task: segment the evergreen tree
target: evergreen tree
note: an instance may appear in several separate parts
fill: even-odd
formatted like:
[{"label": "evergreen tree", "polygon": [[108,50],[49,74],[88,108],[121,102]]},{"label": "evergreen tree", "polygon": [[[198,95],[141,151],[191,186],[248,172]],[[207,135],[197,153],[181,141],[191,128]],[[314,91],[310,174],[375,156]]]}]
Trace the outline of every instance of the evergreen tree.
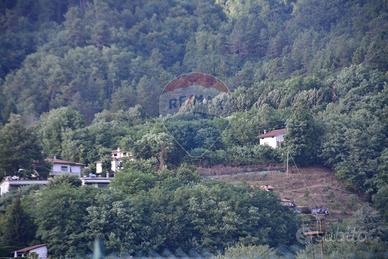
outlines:
[{"label": "evergreen tree", "polygon": [[317,163],[317,157],[318,151],[320,147],[320,131],[312,115],[306,109],[299,108],[294,111],[290,117],[287,122],[287,133],[285,139],[285,149],[298,165],[306,165],[310,164]]},{"label": "evergreen tree", "polygon": [[75,129],[81,128],[84,124],[83,118],[80,113],[73,109],[68,107],[64,108],[66,107],[52,110],[48,113],[42,115],[40,121],[38,130],[45,153],[49,156],[60,156],[62,149],[61,147],[64,140],[64,136],[66,132]]},{"label": "evergreen tree", "polygon": [[[41,166],[44,162],[44,157],[42,152],[42,148],[39,143],[37,138],[32,129],[25,127],[25,124],[21,117],[17,115],[12,115],[8,123],[4,127],[0,129],[0,178],[1,178],[7,175],[14,175],[18,173],[19,169],[32,170],[36,166]],[[48,169],[44,170],[45,167],[40,167],[42,171],[38,173],[46,174]]]},{"label": "evergreen tree", "polygon": [[16,248],[20,248],[29,244],[33,240],[35,232],[35,228],[30,217],[23,209],[21,203],[20,196],[17,196],[11,205],[7,207],[2,224],[2,236],[0,240],[3,245],[12,247]]}]

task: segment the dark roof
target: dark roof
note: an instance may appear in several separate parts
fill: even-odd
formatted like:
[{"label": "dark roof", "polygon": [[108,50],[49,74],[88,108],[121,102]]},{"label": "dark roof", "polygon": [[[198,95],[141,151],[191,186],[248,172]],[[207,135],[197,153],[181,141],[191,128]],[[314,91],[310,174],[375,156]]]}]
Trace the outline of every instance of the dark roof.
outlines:
[{"label": "dark roof", "polygon": [[36,245],[20,249],[21,250],[16,250],[15,252],[19,253],[23,253],[28,252],[35,249],[46,246],[46,244],[40,244]]},{"label": "dark roof", "polygon": [[64,160],[58,159],[46,159],[50,162],[54,164],[61,164],[74,165],[83,166],[83,164],[71,161]]},{"label": "dark roof", "polygon": [[258,136],[260,137],[258,138],[276,137],[277,136],[286,134],[287,130],[286,128],[282,128],[284,129],[279,129],[267,132]]}]

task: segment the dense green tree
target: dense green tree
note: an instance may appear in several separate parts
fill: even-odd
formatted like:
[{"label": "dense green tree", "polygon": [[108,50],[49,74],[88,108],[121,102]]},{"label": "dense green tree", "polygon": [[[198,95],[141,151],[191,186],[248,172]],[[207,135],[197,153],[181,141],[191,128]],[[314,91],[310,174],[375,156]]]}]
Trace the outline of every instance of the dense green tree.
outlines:
[{"label": "dense green tree", "polygon": [[64,35],[65,35],[67,41],[74,46],[83,46],[86,42],[86,29],[82,19],[82,14],[80,9],[76,7],[72,7],[74,8],[70,8],[65,17],[66,18],[64,23],[65,27]]},{"label": "dense green tree", "polygon": [[141,249],[144,249],[145,244],[140,241],[141,237],[140,233],[147,234],[144,232],[149,232],[149,227],[142,225],[145,223],[142,215],[143,211],[139,210],[135,207],[130,199],[123,199],[111,192],[100,193],[96,198],[96,203],[86,209],[87,211],[89,220],[87,224],[88,228],[88,235],[99,240],[103,241],[107,254],[114,254],[117,256],[126,256],[130,254],[134,254]]},{"label": "dense green tree", "polygon": [[55,188],[58,186],[66,185],[66,184],[73,187],[80,187],[82,183],[80,179],[76,176],[66,175],[59,175],[61,176],[57,176],[49,180],[49,187],[51,188]]},{"label": "dense green tree", "polygon": [[[206,1],[140,1],[34,0],[0,1],[0,124],[5,124],[0,130],[0,175],[36,170],[40,173],[47,170],[38,141],[49,156],[59,155],[63,158],[89,164],[108,157],[111,149],[120,147],[133,152],[137,158],[147,158],[128,166],[116,191],[103,193],[100,198],[109,202],[91,203],[84,189],[57,183],[63,193],[53,195],[64,206],[60,210],[55,204],[40,202],[42,211],[52,212],[61,224],[59,231],[53,223],[45,225],[43,212],[37,217],[41,232],[37,238],[52,241],[54,256],[75,256],[75,249],[83,256],[88,250],[89,239],[78,232],[73,221],[66,221],[58,215],[70,208],[92,238],[99,237],[107,242],[108,251],[126,254],[160,252],[166,248],[172,251],[178,247],[218,251],[236,243],[276,245],[283,233],[269,235],[250,222],[259,222],[270,229],[278,227],[266,221],[267,209],[277,211],[276,207],[252,205],[249,197],[242,201],[260,209],[252,213],[241,207],[235,190],[199,183],[188,167],[170,171],[161,166],[158,176],[153,171],[161,164],[167,163],[170,169],[184,161],[203,166],[222,163],[236,165],[257,163],[280,162],[279,151],[257,145],[256,136],[264,131],[289,126],[286,148],[298,164],[320,163],[332,168],[340,179],[355,190],[368,193],[384,216],[387,179],[387,154],[388,124],[386,4],[382,1],[305,0],[301,1],[256,0],[242,1],[228,0]],[[158,99],[164,85],[178,75],[192,71],[211,73],[227,84],[233,92],[216,96],[206,108],[211,114],[225,117],[220,119],[198,117],[190,110],[167,119],[158,119]],[[354,244],[341,244],[327,250],[334,257],[341,257],[346,252],[354,250],[362,256],[365,249],[357,249]],[[65,244],[71,247],[67,252],[59,242],[59,233],[66,233]],[[37,124],[38,139],[27,126]],[[249,226],[241,237],[239,221]],[[124,198],[117,194],[126,190],[132,196]],[[11,113],[21,114],[26,122],[19,121]],[[84,224],[80,211],[91,224]],[[112,218],[95,218],[100,213]],[[77,207],[77,199],[86,202]],[[51,230],[55,238],[46,238]],[[140,181],[140,188],[131,182]],[[225,197],[234,197],[235,203]]]},{"label": "dense green tree", "polygon": [[214,259],[233,258],[244,258],[248,259],[261,258],[265,259],[270,258],[277,258],[276,252],[277,251],[273,249],[266,245],[250,246],[245,246],[240,244],[232,247],[227,248],[224,254],[222,255],[215,256]]},{"label": "dense green tree", "polygon": [[[272,212],[285,209],[281,207],[277,207],[276,203],[272,203],[273,207],[270,204],[273,198],[267,196],[261,192],[251,192],[243,188],[233,188],[216,184],[207,187],[200,185],[193,186],[192,188],[178,190],[177,197],[191,196],[188,206],[188,210],[193,217],[194,226],[192,231],[187,234],[192,235],[198,233],[199,237],[197,240],[199,247],[207,248],[213,251],[221,249],[233,244],[238,240],[245,244],[263,244],[268,242],[269,245],[274,246],[280,242],[288,243],[293,239],[288,235],[296,230],[295,222],[287,226],[286,232],[283,232],[282,228],[272,228],[272,231],[276,229],[277,233],[271,236],[276,238],[274,239],[270,238],[266,229],[267,224],[282,224],[280,218],[270,220],[266,219],[265,212],[270,207]],[[287,217],[293,217],[285,211],[279,215]],[[228,208],[234,208],[232,211]],[[245,232],[246,234],[240,235]]]},{"label": "dense green tree", "polygon": [[324,123],[321,156],[326,164],[336,169],[336,174],[350,186],[361,189],[371,195],[375,193],[379,187],[384,186],[387,180],[384,171],[385,157],[384,148],[386,145],[386,130],[387,126],[385,117],[386,107],[386,93],[385,80],[383,75],[376,71],[368,71],[362,66],[354,66],[343,70],[335,79],[333,83],[337,95],[340,99],[334,104],[327,105],[325,112],[320,115]]},{"label": "dense green tree", "polygon": [[57,185],[55,188],[47,188],[36,194],[36,208],[34,211],[34,220],[37,226],[37,237],[49,246],[49,253],[55,256],[71,256],[73,257],[77,255],[82,256],[90,252],[89,242],[93,241],[86,231],[88,222],[86,209],[94,203],[95,197],[97,190],[94,188],[77,188],[68,184]]},{"label": "dense green tree", "polygon": [[157,113],[147,100],[155,101],[158,93],[169,78],[168,73],[175,74],[195,70],[211,73],[244,86],[253,83],[252,79],[241,78],[248,70],[255,71],[258,81],[268,78],[287,78],[294,73],[327,74],[355,63],[363,63],[383,71],[387,68],[384,59],[386,53],[384,27],[384,7],[378,0],[358,5],[334,1],[324,4],[311,0],[295,3],[288,1],[248,1],[241,3],[230,1],[188,3],[184,1],[161,3],[151,2],[144,4],[124,2],[118,3],[99,1],[87,3],[75,1],[49,2],[41,0],[14,4],[4,4],[2,8],[2,29],[4,36],[0,42],[1,49],[7,50],[2,57],[2,78],[9,74],[4,83],[7,110],[15,106],[17,113],[34,113],[35,118],[50,109],[68,105],[76,106],[89,122],[93,114],[109,107],[111,102],[115,110],[127,108],[136,104],[143,104],[146,112],[153,115]]},{"label": "dense green tree", "polygon": [[[62,149],[61,158],[73,161],[78,161],[85,164],[93,164],[99,160],[110,156],[111,150],[120,147],[121,143],[129,146],[128,140],[132,143],[130,136],[127,136],[128,132],[127,124],[126,120],[131,118],[119,118],[116,120],[110,120],[106,122],[97,118],[96,121],[87,127],[73,130],[65,131],[63,137],[61,148]],[[124,136],[127,138],[123,140]]]},{"label": "dense green tree", "polygon": [[48,168],[39,166],[44,164],[44,158],[40,144],[35,134],[31,128],[27,128],[21,116],[12,115],[8,123],[3,126],[0,130],[0,178],[1,178],[7,175],[17,175],[20,169],[32,171],[35,166],[40,168],[43,177],[47,172]]},{"label": "dense green tree", "polygon": [[95,119],[94,117],[93,123],[101,123],[106,122],[104,123],[112,122],[121,124],[124,126],[132,126],[141,123],[146,117],[144,110],[140,105],[135,105],[137,106],[132,107],[125,111],[123,110],[119,110],[116,112],[111,112],[107,110],[105,110],[100,113],[95,114]]},{"label": "dense green tree", "polygon": [[40,120],[39,127],[38,131],[39,133],[45,154],[51,157],[56,156],[60,156],[62,152],[62,144],[64,140],[64,136],[68,130],[69,131],[83,127],[84,123],[83,119],[80,113],[75,110],[71,108],[60,108],[49,111],[49,113],[43,114]]},{"label": "dense green tree", "polygon": [[[204,119],[200,118],[196,119],[188,119],[176,117],[171,119],[172,120],[167,119],[163,121],[164,126],[167,131],[174,139],[177,145],[184,151],[188,152],[193,149],[199,147],[209,149],[215,149],[222,148],[223,145],[221,137],[221,133],[224,127],[224,119],[216,120]],[[174,158],[179,160],[179,156],[175,156]],[[178,148],[178,153],[180,150]],[[186,115],[190,116],[189,114]]]},{"label": "dense green tree", "polygon": [[227,128],[223,131],[223,138],[224,142],[230,146],[237,145],[256,145],[259,141],[258,136],[265,130],[269,131],[275,129],[282,128],[284,124],[281,113],[267,105],[262,105],[259,109],[253,108],[247,112],[238,112],[231,115],[228,119],[229,124]]},{"label": "dense green tree", "polygon": [[381,155],[378,160],[378,164],[379,164],[377,169],[378,171],[378,173],[376,177],[376,184],[379,188],[388,184],[388,150],[386,147],[381,154]]},{"label": "dense green tree", "polygon": [[2,235],[0,239],[1,245],[10,247],[14,249],[21,248],[27,245],[34,239],[35,231],[35,226],[30,216],[24,210],[21,204],[20,196],[17,196],[14,200],[12,204],[8,206],[5,212],[4,217],[1,223],[1,231]]},{"label": "dense green tree", "polygon": [[153,172],[146,172],[136,171],[130,168],[128,169],[120,170],[120,172],[116,173],[114,180],[111,184],[114,189],[130,195],[137,193],[140,191],[147,191],[155,186],[156,179],[159,179]]},{"label": "dense green tree", "polygon": [[162,169],[165,165],[166,161],[168,158],[169,152],[173,150],[175,146],[175,142],[173,138],[170,134],[163,132],[158,133],[150,133],[146,134],[138,141],[135,144],[134,150],[137,157],[146,159],[153,158],[157,158],[159,162],[159,165]]},{"label": "dense green tree", "polygon": [[323,136],[323,140],[322,147],[320,155],[323,157],[325,165],[333,167],[337,164],[343,161],[347,152],[346,142],[345,139],[345,135],[347,119],[345,115],[337,114],[332,114],[332,122],[329,127],[325,128],[325,135]]},{"label": "dense green tree", "polygon": [[373,199],[373,201],[375,205],[379,210],[380,211],[385,222],[388,222],[388,185],[387,185],[380,187],[380,188],[376,194]]},{"label": "dense green tree", "polygon": [[187,164],[183,164],[179,166],[176,171],[173,171],[172,175],[168,175],[172,178],[176,179],[179,183],[183,185],[191,183],[196,183],[200,182],[200,176],[194,167]]},{"label": "dense green tree", "polygon": [[155,105],[158,101],[159,96],[160,96],[162,91],[161,87],[161,83],[159,82],[154,78],[149,78],[145,76],[140,79],[138,84],[136,88],[137,92],[136,91],[138,102],[144,109],[147,115],[157,115],[158,113],[158,109],[157,105]]},{"label": "dense green tree", "polygon": [[293,112],[291,116],[287,122],[287,132],[285,138],[285,151],[288,152],[290,157],[294,160],[296,164],[301,165],[305,165],[315,163],[317,163],[318,150],[320,146],[320,135],[321,137],[320,129],[311,114],[307,111],[303,109],[298,109]]}]

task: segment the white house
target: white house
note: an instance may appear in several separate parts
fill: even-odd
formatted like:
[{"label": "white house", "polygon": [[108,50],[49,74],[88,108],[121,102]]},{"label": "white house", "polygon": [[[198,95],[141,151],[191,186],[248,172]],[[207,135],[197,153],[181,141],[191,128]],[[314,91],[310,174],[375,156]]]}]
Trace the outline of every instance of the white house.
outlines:
[{"label": "white house", "polygon": [[55,159],[49,159],[48,161],[52,163],[52,171],[51,169],[50,174],[51,176],[62,175],[71,175],[81,177],[81,175],[84,165],[80,163],[70,161],[62,160],[54,158]]},{"label": "white house", "polygon": [[[134,160],[132,153],[130,152],[123,151],[119,148],[112,150],[111,157],[111,171],[115,172],[120,169],[124,160],[125,159],[130,160]],[[96,161],[96,174],[100,174],[103,173],[103,162],[101,161]]]},{"label": "white house", "polygon": [[103,168],[102,161],[96,161],[96,173],[99,174],[103,173]]},{"label": "white house", "polygon": [[112,151],[111,171],[115,172],[121,168],[121,165],[124,159],[133,160],[134,160],[133,156],[130,152],[126,152],[119,149],[121,148],[117,148],[117,149]]},{"label": "white house", "polygon": [[47,259],[48,257],[48,250],[46,245],[44,244],[38,244],[40,245],[36,245],[28,247],[18,250],[14,251],[14,258],[25,257],[34,255],[38,257],[32,257],[34,258],[43,259]]},{"label": "white house", "polygon": [[260,145],[267,145],[273,147],[271,148],[276,148],[281,146],[281,145],[284,141],[284,137],[287,132],[287,129],[285,128],[281,129],[279,129],[267,132],[264,132],[264,134],[259,135],[260,143]]},{"label": "white house", "polygon": [[46,185],[48,184],[48,180],[30,180],[20,179],[22,180],[16,179],[12,179],[11,177],[7,177],[1,182],[0,187],[0,196],[10,191],[15,190],[21,187],[31,185]]}]

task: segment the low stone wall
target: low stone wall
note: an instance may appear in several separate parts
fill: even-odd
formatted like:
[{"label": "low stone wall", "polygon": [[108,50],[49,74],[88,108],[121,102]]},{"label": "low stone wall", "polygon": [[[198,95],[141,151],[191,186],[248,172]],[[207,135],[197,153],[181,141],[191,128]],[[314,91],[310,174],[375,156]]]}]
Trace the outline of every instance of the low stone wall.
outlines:
[{"label": "low stone wall", "polygon": [[232,166],[218,165],[210,167],[197,167],[198,171],[201,176],[207,176],[228,175],[233,175],[243,173],[256,172],[260,171],[261,172],[269,171],[268,172],[278,171],[283,172],[287,171],[283,164],[259,164],[259,165],[237,166]]}]

